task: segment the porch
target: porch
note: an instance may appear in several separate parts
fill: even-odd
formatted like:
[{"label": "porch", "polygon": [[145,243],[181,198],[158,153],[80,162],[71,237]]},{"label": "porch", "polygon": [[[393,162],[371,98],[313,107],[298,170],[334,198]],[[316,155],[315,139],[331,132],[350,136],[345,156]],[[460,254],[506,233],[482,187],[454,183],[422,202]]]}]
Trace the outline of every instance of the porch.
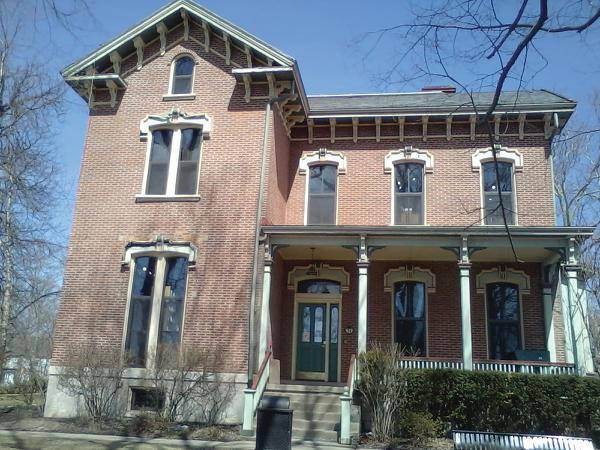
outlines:
[{"label": "porch", "polygon": [[248,390],[256,402],[262,394],[261,385],[308,380],[325,384],[346,384],[346,394],[341,396],[342,429],[352,407],[351,399],[357,372],[354,356],[367,350],[371,344],[398,344],[407,351],[399,363],[407,368],[482,370],[535,374],[585,374],[593,370],[585,320],[585,296],[579,285],[575,237],[589,235],[590,229],[513,227],[512,238],[519,260],[518,264],[502,227],[443,228],[425,227],[384,227],[367,229],[350,227],[270,227],[263,227],[265,255],[258,329],[256,389]]},{"label": "porch", "polygon": [[344,383],[352,355],[365,351],[372,343],[389,344],[396,343],[406,350],[405,367],[448,368],[533,373],[586,373],[592,371],[589,343],[584,325],[583,292],[579,286],[574,237],[589,233],[588,229],[540,228],[513,228],[513,241],[519,260],[517,264],[503,229],[499,227],[474,227],[470,229],[407,227],[383,227],[375,229],[354,229],[350,227],[263,227],[265,251],[258,359],[269,350],[279,363],[281,379]]}]

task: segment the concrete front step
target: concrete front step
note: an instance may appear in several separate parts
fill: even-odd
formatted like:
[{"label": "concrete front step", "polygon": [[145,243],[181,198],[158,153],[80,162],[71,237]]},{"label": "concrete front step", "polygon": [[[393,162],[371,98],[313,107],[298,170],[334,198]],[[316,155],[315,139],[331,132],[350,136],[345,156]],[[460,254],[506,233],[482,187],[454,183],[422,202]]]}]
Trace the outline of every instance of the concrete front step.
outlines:
[{"label": "concrete front step", "polygon": [[275,392],[305,393],[313,393],[318,394],[323,393],[336,394],[341,395],[346,390],[345,386],[329,385],[300,384],[268,384],[266,388],[268,391]]},{"label": "concrete front step", "polygon": [[290,407],[293,411],[293,428],[292,435],[295,439],[337,442],[340,418],[340,395],[344,391],[343,387],[335,386],[293,385],[268,385],[264,395],[283,397],[288,397],[290,401]]},{"label": "concrete front step", "polygon": [[303,430],[293,429],[292,434],[292,439],[299,439],[309,441],[317,441],[338,442],[338,431],[322,430]]}]

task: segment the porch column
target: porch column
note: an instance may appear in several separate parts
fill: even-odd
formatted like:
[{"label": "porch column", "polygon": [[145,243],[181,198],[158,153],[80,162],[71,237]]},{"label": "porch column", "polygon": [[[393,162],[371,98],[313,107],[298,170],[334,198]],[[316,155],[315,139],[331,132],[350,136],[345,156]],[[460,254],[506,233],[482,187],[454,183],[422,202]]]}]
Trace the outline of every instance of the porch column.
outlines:
[{"label": "porch column", "polygon": [[258,363],[258,367],[260,367],[263,361],[268,348],[268,343],[270,320],[270,301],[271,279],[272,259],[265,259],[264,263],[263,274],[262,299],[261,307],[260,326],[259,348]]},{"label": "porch column", "polygon": [[357,329],[358,349],[357,347],[358,353],[365,352],[367,349],[367,322],[368,318],[367,311],[368,283],[368,270],[369,262],[364,260],[359,260],[357,264],[358,266],[358,324]]},{"label": "porch column", "polygon": [[555,336],[553,314],[553,305],[554,303],[552,295],[552,288],[546,285],[543,289],[543,293],[544,315],[545,329],[546,347],[549,353],[551,363],[552,362],[556,362],[556,355]]},{"label": "porch column", "polygon": [[459,268],[460,287],[461,299],[461,317],[462,339],[463,369],[468,370],[473,370],[472,340],[471,321],[471,304],[470,281],[470,272],[471,264],[468,262],[459,262],[458,266]]},{"label": "porch column", "polygon": [[574,363],[578,374],[583,375],[593,371],[593,364],[587,325],[587,299],[584,290],[579,288],[579,276],[580,266],[576,265],[565,265],[565,270],[567,281],[567,285],[568,315],[570,323],[570,334],[570,338]]}]

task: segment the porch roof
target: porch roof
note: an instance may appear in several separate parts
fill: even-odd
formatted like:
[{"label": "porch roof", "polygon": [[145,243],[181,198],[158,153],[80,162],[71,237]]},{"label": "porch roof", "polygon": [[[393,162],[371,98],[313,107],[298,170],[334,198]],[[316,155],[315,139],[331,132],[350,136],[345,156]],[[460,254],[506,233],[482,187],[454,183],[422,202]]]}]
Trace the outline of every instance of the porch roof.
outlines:
[{"label": "porch roof", "polygon": [[[384,226],[368,227],[346,226],[312,226],[279,225],[275,226],[263,226],[262,231],[284,259],[324,259],[355,260],[362,244],[371,260],[456,261],[466,241],[472,262],[514,262],[515,258],[504,228],[500,226],[448,227],[414,226]],[[519,259],[525,262],[538,262],[551,263],[566,259],[571,239],[590,237],[595,230],[590,227],[518,227],[510,227],[513,243]]]}]

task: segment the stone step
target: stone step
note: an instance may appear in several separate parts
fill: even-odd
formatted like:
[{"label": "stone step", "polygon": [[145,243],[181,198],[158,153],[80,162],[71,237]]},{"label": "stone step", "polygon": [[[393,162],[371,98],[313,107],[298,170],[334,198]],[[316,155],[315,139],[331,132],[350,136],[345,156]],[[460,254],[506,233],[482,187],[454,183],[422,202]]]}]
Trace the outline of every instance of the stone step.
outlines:
[{"label": "stone step", "polygon": [[290,404],[298,406],[301,405],[309,405],[307,406],[330,404],[335,404],[340,408],[340,395],[336,394],[322,394],[302,393],[280,392],[276,392],[267,390],[264,394],[265,395],[280,397],[286,397],[290,399]]},{"label": "stone step", "polygon": [[332,421],[339,422],[340,418],[340,411],[332,412],[323,411],[305,410],[294,410],[293,415],[293,419],[305,420],[312,421],[321,421],[330,422]]},{"label": "stone step", "polygon": [[339,420],[329,421],[317,420],[313,420],[299,419],[295,417],[293,419],[293,429],[310,431],[313,430],[336,431],[339,426]]},{"label": "stone step", "polygon": [[313,393],[317,394],[324,393],[336,394],[340,395],[343,394],[346,388],[342,385],[338,386],[334,385],[323,385],[301,384],[268,384],[266,388],[268,391],[275,392],[304,393]]},{"label": "stone step", "polygon": [[302,430],[294,428],[292,434],[293,439],[297,439],[309,441],[314,441],[337,442],[338,440],[338,432],[331,430]]}]

